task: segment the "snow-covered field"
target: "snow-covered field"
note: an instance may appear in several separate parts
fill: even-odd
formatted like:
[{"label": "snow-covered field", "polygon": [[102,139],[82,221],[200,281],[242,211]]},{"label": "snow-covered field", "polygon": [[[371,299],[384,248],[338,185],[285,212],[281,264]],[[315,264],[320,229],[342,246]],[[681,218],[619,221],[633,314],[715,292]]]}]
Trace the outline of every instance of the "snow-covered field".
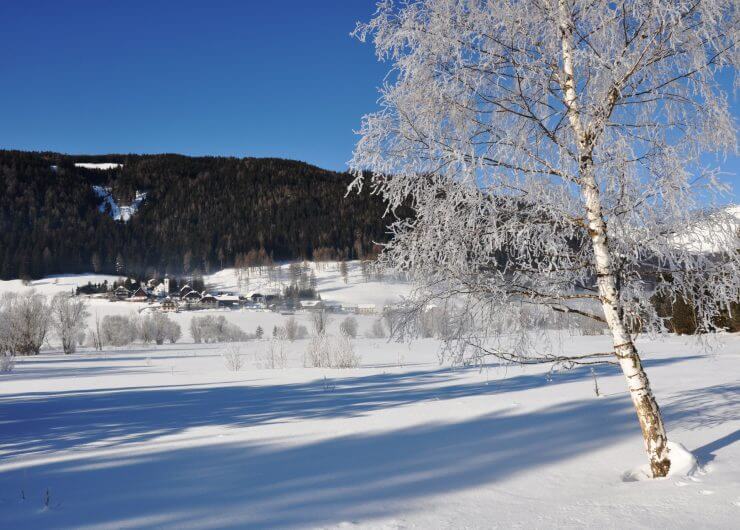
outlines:
[{"label": "snow-covered field", "polygon": [[[659,342],[643,338],[638,342],[672,438],[696,454],[701,467],[690,476],[638,482],[623,479],[646,462],[639,430],[622,375],[605,366],[596,371],[601,397],[595,396],[592,372],[585,369],[549,374],[545,368],[489,366],[483,369],[454,369],[437,365],[438,342],[428,338],[408,345],[358,337],[353,345],[362,358],[359,368],[344,370],[302,367],[308,340],[286,343],[288,362],[284,369],[267,369],[268,340],[241,344],[247,362],[240,372],[229,371],[222,356],[228,345],[190,343],[184,319],[182,344],[87,351],[68,356],[52,351],[20,360],[11,374],[0,374],[0,528],[493,528],[601,527],[606,528],[737,528],[740,512],[740,336],[724,334],[708,353],[691,340],[675,336]],[[346,285],[336,272],[317,274],[323,298],[377,304],[409,292],[407,284],[351,281]],[[272,313],[236,311],[221,313],[247,331],[259,324],[267,331],[286,317]],[[560,341],[566,351],[604,351],[609,338],[563,335]],[[35,288],[50,295],[88,277],[67,277],[35,282]],[[91,312],[130,311],[136,304],[94,301]],[[226,286],[235,276],[226,270],[207,280]],[[20,282],[2,282],[0,290],[22,289]],[[361,332],[375,317],[359,317]]]}]

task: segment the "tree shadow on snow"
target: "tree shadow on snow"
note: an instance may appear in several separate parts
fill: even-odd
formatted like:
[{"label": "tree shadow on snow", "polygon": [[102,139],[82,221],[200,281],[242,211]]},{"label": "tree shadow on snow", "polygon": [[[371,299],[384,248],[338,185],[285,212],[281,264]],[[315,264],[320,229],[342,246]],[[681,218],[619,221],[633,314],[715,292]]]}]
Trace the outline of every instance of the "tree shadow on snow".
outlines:
[{"label": "tree shadow on snow", "polygon": [[[360,417],[373,411],[426,401],[446,400],[475,395],[496,395],[591,379],[587,369],[551,374],[523,374],[489,382],[465,380],[466,370],[441,370],[383,374],[258,387],[245,382],[51,392],[27,392],[0,397],[0,459],[36,453],[73,452],[103,448],[121,448],[113,454],[16,465],[0,475],[0,502],[17,495],[20,489],[40,495],[47,487],[62,505],[44,516],[43,527],[98,525],[105,527],[133,526],[239,528],[284,528],[362,521],[413,509],[413,500],[488,484],[594,451],[627,436],[639,437],[639,429],[627,394],[563,403],[524,413],[509,409],[454,423],[431,423],[377,433],[366,433],[304,443],[228,441],[228,427],[246,427],[310,419]],[[210,425],[226,427],[226,435],[198,441],[201,445],[157,450],[156,443],[141,453],[131,444]],[[29,513],[5,507],[0,513],[0,527],[21,528]],[[683,357],[646,361],[647,367],[687,360]],[[607,367],[598,370],[602,376],[618,372]]]},{"label": "tree shadow on snow", "polygon": [[[127,526],[138,520],[138,526],[224,528],[291,528],[372,519],[414,509],[413,500],[488,484],[598,449],[623,437],[639,433],[627,397],[616,397],[560,404],[529,413],[513,414],[503,411],[457,423],[429,424],[379,433],[340,437],[298,445],[275,443],[213,443],[209,445],[158,451],[153,447],[145,453],[89,458],[41,464],[7,472],[0,481],[3,496],[12,495],[22,487],[31,492],[50,490],[61,504],[58,510],[44,518],[44,527],[98,525],[104,527]],[[0,516],[8,527],[18,527],[27,515],[5,508]],[[194,396],[183,390],[171,391],[173,400],[186,402]],[[136,398],[137,391],[123,394],[126,401]],[[163,409],[151,413],[162,417]]]},{"label": "tree shadow on snow", "polygon": [[[433,400],[447,400],[478,395],[493,395],[528,390],[548,385],[568,383],[591,378],[590,371],[581,369],[547,375],[541,373],[523,374],[496,380],[472,382],[464,377],[469,370],[438,370],[389,373],[287,384],[264,385],[230,384],[225,386],[203,385],[159,386],[9,394],[0,397],[0,459],[32,453],[68,450],[91,444],[107,447],[146,441],[159,436],[177,434],[190,428],[216,425],[242,427],[309,419],[356,417],[373,411]],[[664,364],[686,358],[672,358],[649,361],[653,365]],[[601,367],[601,376],[616,372],[612,367]]]}]

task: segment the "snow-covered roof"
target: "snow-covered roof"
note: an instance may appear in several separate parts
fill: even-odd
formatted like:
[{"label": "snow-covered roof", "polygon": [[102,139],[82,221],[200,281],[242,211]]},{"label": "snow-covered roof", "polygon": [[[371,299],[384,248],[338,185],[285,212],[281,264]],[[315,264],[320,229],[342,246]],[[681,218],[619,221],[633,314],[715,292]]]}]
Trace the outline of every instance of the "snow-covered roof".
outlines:
[{"label": "snow-covered roof", "polygon": [[228,302],[239,302],[240,300],[238,296],[234,295],[219,295],[221,296],[216,296],[217,301]]}]

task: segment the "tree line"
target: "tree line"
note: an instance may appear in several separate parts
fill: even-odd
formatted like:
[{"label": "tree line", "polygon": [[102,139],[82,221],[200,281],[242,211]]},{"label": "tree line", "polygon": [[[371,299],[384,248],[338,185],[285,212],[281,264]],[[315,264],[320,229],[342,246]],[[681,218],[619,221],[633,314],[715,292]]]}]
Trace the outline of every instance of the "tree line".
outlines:
[{"label": "tree line", "polygon": [[[329,171],[300,162],[277,159],[190,157],[178,155],[130,155],[74,156],[44,152],[0,151],[0,279],[37,278],[52,274],[86,272],[146,275],[206,273],[238,263],[263,264],[280,260],[309,259],[362,259],[377,253],[377,243],[387,241],[385,205],[369,192],[346,194],[350,175]],[[93,186],[108,187],[119,206],[131,203],[137,191],[146,191],[147,197],[136,214],[126,223],[112,219],[111,208],[93,191]],[[74,166],[79,162],[117,162],[123,167],[101,170]]]}]

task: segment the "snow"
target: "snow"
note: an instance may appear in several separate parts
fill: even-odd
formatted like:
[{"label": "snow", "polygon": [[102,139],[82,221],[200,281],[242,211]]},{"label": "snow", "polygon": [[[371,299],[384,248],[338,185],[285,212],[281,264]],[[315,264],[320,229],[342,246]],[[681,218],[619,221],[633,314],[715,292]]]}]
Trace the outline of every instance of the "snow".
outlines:
[{"label": "snow", "polygon": [[[451,368],[437,365],[438,340],[426,339],[407,344],[358,337],[354,350],[361,355],[360,368],[343,370],[302,367],[308,340],[285,343],[287,363],[284,369],[268,369],[269,340],[240,343],[246,362],[241,372],[229,372],[221,356],[229,346],[221,344],[192,344],[187,336],[179,344],[80,352],[66,357],[54,349],[20,360],[11,374],[0,374],[0,528],[482,528],[541,527],[736,528],[740,507],[740,335],[718,335],[712,352],[705,352],[691,339],[673,336],[659,342],[642,336],[637,341],[668,426],[675,469],[664,480],[628,481],[629,471],[645,464],[642,440],[623,376],[613,366],[596,369],[601,397],[595,396],[591,371],[584,369],[548,374],[545,367],[489,366],[482,368]],[[355,274],[347,285],[331,268],[319,265],[316,273],[321,295],[363,305],[405,295],[409,287],[401,282],[374,282],[376,293]],[[267,334],[287,317],[272,312],[213,310],[250,332],[260,324]],[[46,294],[114,276],[77,275],[33,282],[32,287]],[[566,352],[604,351],[610,338],[562,335],[558,341]],[[147,305],[91,299],[92,310],[104,314],[132,311]],[[233,271],[222,271],[206,278],[225,286],[233,282]],[[378,317],[357,315],[361,333]],[[0,282],[0,291],[24,289],[20,282]],[[332,315],[329,334],[336,334],[342,315]],[[172,314],[184,327],[193,313]],[[298,312],[295,317],[306,326],[310,315]]]},{"label": "snow", "polygon": [[97,196],[101,198],[103,202],[99,207],[100,213],[105,212],[106,208],[106,204],[110,206],[111,215],[114,220],[128,222],[136,213],[147,196],[147,192],[141,192],[137,190],[134,200],[130,205],[119,205],[112,195],[110,188],[96,185],[94,185],[93,189]]},{"label": "snow", "polygon": [[[671,460],[671,466],[667,478],[684,477],[692,479],[699,472],[703,473],[694,454],[681,444],[670,441],[667,443],[669,456]],[[624,476],[624,481],[645,481],[652,480],[649,464],[645,464],[633,470],[628,472]]]},{"label": "snow", "polygon": [[89,163],[79,162],[74,164],[75,167],[79,167],[88,169],[105,170],[117,169],[123,166],[123,164],[117,163]]},{"label": "snow", "polygon": [[722,213],[727,215],[728,220],[722,231],[718,233],[714,222],[704,220],[689,228],[685,232],[674,237],[672,242],[676,245],[687,249],[693,252],[717,252],[740,249],[740,241],[737,236],[740,231],[740,205],[733,205],[725,208]]},{"label": "snow", "polygon": [[[381,308],[387,304],[399,302],[411,294],[411,285],[406,281],[385,276],[382,281],[372,278],[367,280],[363,277],[361,264],[356,261],[346,262],[349,280],[345,283],[340,271],[340,264],[336,262],[305,262],[306,269],[314,273],[317,283],[317,289],[323,300],[347,304],[355,304],[360,303]],[[237,270],[232,268],[223,269],[204,278],[205,282],[213,287],[212,290],[217,291],[237,292],[247,296],[256,293],[266,295],[279,293],[290,284],[289,264],[277,265],[272,280],[266,268],[250,268],[248,274],[243,274],[241,285],[238,280]]]}]

